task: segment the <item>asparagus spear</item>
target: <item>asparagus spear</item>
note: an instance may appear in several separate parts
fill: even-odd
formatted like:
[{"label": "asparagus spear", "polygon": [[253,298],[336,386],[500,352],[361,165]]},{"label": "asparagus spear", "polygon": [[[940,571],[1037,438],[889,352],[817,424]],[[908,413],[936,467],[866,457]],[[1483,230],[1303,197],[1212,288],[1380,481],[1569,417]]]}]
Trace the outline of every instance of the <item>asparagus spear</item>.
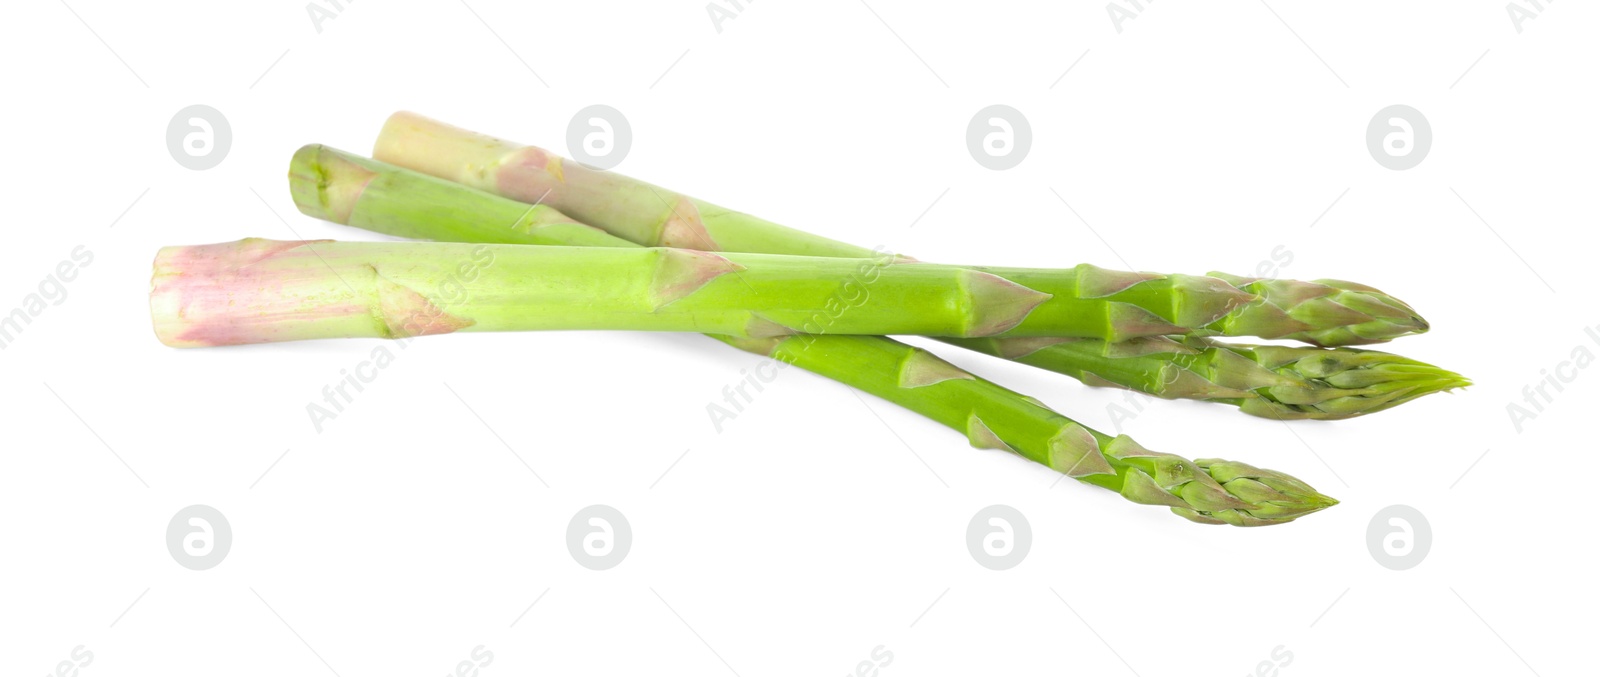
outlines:
[{"label": "asparagus spear", "polygon": [[[1173,455],[1146,450],[1126,435],[1112,437],[1088,428],[1041,406],[1038,402],[971,375],[921,349],[877,337],[820,337],[806,335],[760,339],[719,338],[737,347],[805,368],[910,408],[967,435],[973,447],[1009,450],[1080,480],[1119,492],[1133,502],[1169,506],[1174,513],[1200,523],[1258,526],[1281,523],[1338,503],[1298,480],[1278,472],[1215,459],[1186,460]],[[884,370],[884,364],[897,365],[898,369]],[[960,391],[965,397],[945,396]]]},{"label": "asparagus spear", "polygon": [[949,266],[909,262],[887,255],[872,259],[710,253],[680,248],[621,249],[406,243],[289,243],[249,240],[238,243],[166,248],[156,257],[158,324],[181,346],[185,332],[201,337],[197,343],[359,336],[407,336],[388,314],[392,308],[410,312],[419,288],[460,285],[463,298],[429,330],[625,329],[704,332],[755,338],[806,333],[979,337],[1000,336],[1096,337],[1115,341],[1180,332],[1274,334],[1261,322],[1288,317],[1271,304],[1214,278],[1120,273],[1084,265],[1068,270]]},{"label": "asparagus spear", "polygon": [[[639,244],[721,251],[871,258],[875,252],[788,228],[616,174],[589,169],[544,150],[470,132],[408,112],[398,112],[388,119],[375,146],[375,159],[528,203],[546,203],[583,222]],[[1335,280],[1309,282],[1229,277],[1223,285],[1215,275],[1205,277],[1116,272],[1080,265],[1081,287],[1071,290],[1082,298],[1111,300],[1106,331],[1099,334],[1057,332],[1061,335],[1094,337],[1114,341],[1166,333],[1284,338],[1325,346],[1374,343],[1427,330],[1428,324],[1407,305],[1371,287]]]},{"label": "asparagus spear", "polygon": [[[1174,455],[1148,451],[1126,436],[1114,437],[1089,429],[1034,400],[962,371],[928,352],[883,337],[816,335],[750,339],[712,336],[736,347],[782,360],[896,403],[961,432],[978,448],[1007,449],[1089,484],[1112,490],[1137,503],[1168,506],[1174,513],[1199,523],[1250,526],[1280,524],[1338,503],[1284,473],[1218,460],[1188,461]],[[291,191],[300,210],[310,216],[401,237],[460,242],[638,248],[634,244],[577,223],[547,205],[526,205],[320,146],[307,146],[295,154],[290,171]]]},{"label": "asparagus spear", "polygon": [[945,339],[954,345],[1070,375],[1090,385],[1131,389],[1166,399],[1195,399],[1235,405],[1248,414],[1275,419],[1342,419],[1387,409],[1430,393],[1471,385],[1463,376],[1424,363],[1383,352],[1346,348],[1331,349],[1229,344],[1196,337],[1150,337],[1114,343],[1089,339],[1031,338]]},{"label": "asparagus spear", "polygon": [[[1274,418],[1341,419],[1381,410],[1424,395],[1469,384],[1457,374],[1416,361],[1381,353],[1340,349],[1317,350],[1213,344],[1189,340],[1163,341],[1154,338],[1125,345],[1098,340],[942,339],[965,348],[1067,374],[1092,385],[1130,388],[1160,397],[1209,400],[1238,406],[1246,413]],[[873,258],[877,252],[784,227],[621,176],[576,166],[542,150],[468,132],[403,111],[391,117],[378,140],[375,156],[412,169],[516,199],[556,205],[614,234],[640,244],[690,246],[697,249]],[[1345,295],[1341,282],[1306,283],[1238,278],[1212,273],[1253,293],[1263,293],[1280,305],[1295,306],[1295,299],[1339,313],[1347,305],[1360,305],[1369,287]],[[1344,343],[1363,342],[1353,329],[1335,338]],[[1386,296],[1381,305],[1404,306]],[[1359,332],[1372,333],[1373,328],[1358,322]]]},{"label": "asparagus spear", "polygon": [[[1117,340],[1182,331],[1234,331],[1254,326],[1251,313],[1272,306],[1215,279],[1180,276],[1138,278],[1086,266],[1068,270],[962,267],[904,262],[887,255],[874,260],[753,254],[715,254],[679,248],[619,249],[425,243],[290,243],[248,240],[237,243],[166,248],[157,256],[155,298],[159,325],[180,346],[193,334],[198,344],[357,336],[407,336],[389,311],[412,312],[419,290],[459,285],[463,298],[427,329],[485,331],[568,329],[613,329],[705,332],[744,337],[814,334],[1100,337]],[[1172,324],[1155,314],[1163,304],[1176,308]]]},{"label": "asparagus spear", "polygon": [[[802,333],[990,335],[999,328],[1026,326],[1049,297],[994,276],[961,268],[881,264],[859,259],[718,254],[671,248],[538,247],[451,243],[287,242],[251,239],[231,243],[163,248],[156,257],[152,291],[152,313],[162,341],[180,347],[344,337],[393,338],[454,331],[605,329],[707,332],[748,338]],[[426,291],[451,289],[448,311],[427,298]],[[418,316],[427,319],[417,327],[409,326]]]}]

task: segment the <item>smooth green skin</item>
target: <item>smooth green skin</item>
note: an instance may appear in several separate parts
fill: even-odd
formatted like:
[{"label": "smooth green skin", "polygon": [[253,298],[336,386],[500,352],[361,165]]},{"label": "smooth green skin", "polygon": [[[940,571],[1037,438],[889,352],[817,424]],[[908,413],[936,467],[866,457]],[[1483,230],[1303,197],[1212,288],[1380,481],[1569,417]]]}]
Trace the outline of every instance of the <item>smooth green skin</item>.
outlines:
[{"label": "smooth green skin", "polygon": [[[1264,280],[1215,275],[1196,276],[1117,272],[1079,265],[1074,286],[1036,287],[1032,278],[1018,279],[1000,269],[984,269],[1056,296],[1029,316],[1010,336],[1085,336],[1113,341],[1163,334],[1190,334],[1293,339],[1327,347],[1373,343],[1428,330],[1428,324],[1407,305],[1371,287],[1337,280]],[[405,111],[390,116],[375,144],[375,159],[527,203],[548,204],[578,220],[642,245],[682,247],[710,251],[862,257],[872,252],[797,231],[618,174],[588,169],[544,150],[470,132]],[[1067,323],[1059,330],[1042,329],[1030,323]],[[1074,305],[1083,298],[1101,302],[1098,306]]]},{"label": "smooth green skin", "polygon": [[[1169,275],[1128,284],[1129,275],[1083,266],[1070,270],[970,267],[915,263],[883,256],[873,260],[742,253],[714,254],[679,248],[626,249],[586,247],[492,247],[471,279],[453,280],[455,263],[476,258],[466,247],[454,244],[329,242],[315,245],[317,256],[275,257],[244,271],[257,279],[270,269],[294,280],[307,300],[291,308],[287,300],[264,294],[230,306],[238,314],[259,314],[272,307],[301,313],[312,294],[324,304],[394,304],[393,294],[420,293],[454,282],[465,290],[447,311],[468,331],[595,329],[698,332],[750,337],[798,334],[1093,337],[1118,340],[1185,330],[1228,333],[1252,309],[1251,296],[1213,279]],[[349,276],[364,277],[368,268],[393,285],[347,289],[350,294],[335,293]],[[347,336],[334,331],[319,336],[309,324],[283,336],[319,338]],[[377,326],[350,336],[401,335],[394,327]]]},{"label": "smooth green skin", "polygon": [[[797,334],[1090,337],[1117,340],[1185,331],[1231,333],[1267,304],[1215,278],[1135,275],[1082,266],[1069,270],[953,266],[912,262],[886,255],[871,259],[704,252],[680,248],[520,247],[492,248],[471,279],[453,280],[465,292],[448,310],[465,331],[595,329],[697,332],[749,337]],[[315,295],[323,304],[394,304],[385,294],[424,293],[451,283],[456,263],[475,258],[468,248],[454,243],[329,243],[315,245],[317,255],[293,258],[301,267],[289,267],[281,256],[245,271],[256,278],[269,268],[306,287],[293,293]],[[265,294],[229,306],[235,313],[256,315],[274,308],[302,314],[305,307]],[[394,326],[372,326],[372,333],[346,334],[348,322],[321,336],[308,324],[282,337],[403,336]],[[350,295],[336,293],[346,277],[363,275],[368,268],[393,285],[347,289]],[[315,275],[338,277],[316,284]]]},{"label": "smooth green skin", "polygon": [[[1069,375],[1091,385],[1132,389],[1165,398],[1197,399],[1235,405],[1248,414],[1277,419],[1343,419],[1385,409],[1431,393],[1469,384],[1460,375],[1423,363],[1383,353],[1338,348],[1323,350],[1217,344],[1195,340],[1123,337],[1125,341],[1081,340],[1051,342],[997,338],[940,338],[953,345]],[[881,256],[879,252],[803,232],[617,174],[591,170],[541,150],[473,133],[409,113],[398,113],[387,122],[374,151],[378,159],[508,197],[557,206],[573,217],[640,245],[655,246],[666,242],[708,250],[865,258]],[[1285,306],[1293,306],[1309,287],[1306,283],[1212,275]],[[1367,287],[1326,280],[1351,289],[1324,289],[1331,294],[1308,305],[1327,309],[1329,300],[1384,312],[1388,306],[1410,308]],[[1368,343],[1363,335],[1384,336],[1396,330],[1386,319],[1326,331],[1314,338],[1333,343]],[[1337,376],[1325,368],[1299,370],[1315,356],[1317,362],[1343,365]],[[667,227],[673,221],[699,225],[702,229]]]},{"label": "smooth green skin", "polygon": [[[1089,429],[1027,397],[957,369],[923,350],[880,337],[801,336],[764,339],[717,338],[737,347],[795,365],[894,402],[966,434],[974,447],[1005,449],[1091,484],[1115,491],[1134,502],[1169,506],[1174,513],[1199,523],[1262,526],[1286,522],[1338,503],[1298,480],[1282,473],[1215,459],[1186,460],[1174,455],[1146,450],[1125,435],[1111,436]],[[1104,466],[1089,469],[1087,458]]]},{"label": "smooth green skin", "polygon": [[[1122,298],[1173,297],[1168,293],[1149,294],[1144,284],[1099,299],[1074,299],[1081,280],[1098,272],[963,267],[878,260],[735,253],[716,254],[675,248],[535,247],[446,243],[327,242],[259,259],[247,267],[214,267],[207,273],[218,278],[204,293],[231,295],[223,311],[195,321],[228,322],[237,317],[270,323],[278,312],[297,325],[296,331],[275,333],[275,339],[408,336],[401,328],[380,322],[351,325],[332,306],[359,316],[369,308],[416,303],[411,297],[438,289],[460,289],[445,310],[462,331],[514,331],[585,329],[701,332],[746,337],[807,334],[970,336],[1104,336],[1114,331],[1109,322]],[[312,310],[327,315],[326,333],[303,316]],[[258,243],[239,243],[239,248],[275,247]],[[162,255],[170,260],[187,254],[176,250]],[[177,274],[200,275],[200,270],[179,270]],[[373,284],[349,284],[375,276]],[[471,274],[457,269],[471,261]],[[1171,327],[1157,324],[1157,334]]]},{"label": "smooth green skin", "polygon": [[[190,298],[226,298],[204,316],[196,314],[190,302],[177,302],[192,323],[255,323],[280,329],[241,337],[250,342],[359,337],[393,338],[414,335],[394,320],[431,302],[458,331],[603,330],[683,331],[757,337],[801,333],[878,334],[964,334],[972,325],[958,310],[973,305],[954,282],[968,270],[917,265],[887,265],[877,270],[869,260],[744,254],[721,255],[671,248],[543,247],[481,244],[402,242],[320,242],[300,247],[271,241],[250,240],[227,244],[171,248],[160,255],[171,276],[188,276]],[[236,260],[248,257],[249,265],[216,265],[216,258]],[[177,260],[199,257],[206,265],[186,268]],[[400,307],[401,314],[371,309]],[[383,321],[348,321],[377,316]],[[270,251],[265,257],[243,254]]]},{"label": "smooth green skin", "polygon": [[[896,403],[967,435],[975,447],[1007,449],[1142,504],[1166,505],[1179,515],[1199,523],[1250,526],[1279,524],[1338,503],[1296,479],[1276,472],[1219,460],[1188,461],[1176,456],[1145,450],[1125,436],[1113,437],[1088,429],[1033,400],[955,368],[926,351],[878,336],[805,335],[762,339],[714,338],[745,350],[773,357]],[[320,146],[304,146],[293,158],[289,178],[296,205],[307,215],[395,236],[439,241],[636,248],[641,246],[578,224],[549,206],[529,206],[441,180]]]}]

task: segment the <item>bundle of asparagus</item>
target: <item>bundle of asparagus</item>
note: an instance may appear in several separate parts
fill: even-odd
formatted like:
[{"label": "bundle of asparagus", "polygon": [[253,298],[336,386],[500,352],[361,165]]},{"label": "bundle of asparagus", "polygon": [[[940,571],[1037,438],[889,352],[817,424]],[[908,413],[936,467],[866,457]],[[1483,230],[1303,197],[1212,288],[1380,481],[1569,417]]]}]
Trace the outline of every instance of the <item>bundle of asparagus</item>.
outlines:
[{"label": "bundle of asparagus", "polygon": [[[1118,344],[1105,341],[943,338],[954,345],[1073,376],[1090,385],[1126,388],[1169,399],[1197,399],[1236,405],[1247,413],[1277,419],[1341,419],[1386,409],[1421,396],[1468,385],[1462,376],[1421,362],[1374,351],[1297,349],[1194,341],[1131,340]],[[585,224],[645,246],[685,246],[703,250],[861,258],[878,256],[875,251],[796,230],[614,173],[594,171],[547,151],[467,131],[408,112],[398,112],[387,120],[374,147],[375,159],[523,202],[553,206]],[[1314,283],[1246,278],[1211,273],[1288,310],[1291,320],[1318,313],[1345,319],[1346,325],[1323,327],[1321,336],[1290,336],[1318,345],[1360,345],[1427,330],[1427,323],[1408,306],[1369,287],[1332,279]],[[453,239],[419,232],[421,239]],[[456,201],[476,202],[464,193]]]},{"label": "bundle of asparagus", "polygon": [[939,336],[956,345],[1075,376],[1086,383],[1231,404],[1248,413],[1279,418],[1343,418],[1380,410],[1467,382],[1456,374],[1395,355],[1357,349],[1230,345],[1205,336],[1289,337],[1324,347],[1372,343],[1428,329],[1411,308],[1373,288],[1329,280],[1313,282],[1115,272],[1087,266],[1050,270],[935,265],[822,239],[615,175],[564,163],[556,156],[400,112],[385,126],[376,155],[428,174],[314,145],[296,152],[290,168],[291,195],[302,212],[325,220],[434,243],[241,242],[162,249],[156,260],[150,307],[159,339],[181,347],[340,337],[395,338],[473,330],[632,329],[702,332],[740,349],[773,357],[890,400],[966,434],[973,446],[1008,450],[1139,503],[1162,505],[1195,522],[1252,526],[1282,523],[1337,503],[1286,474],[1213,458],[1190,461],[1090,429],[1029,398],[969,374],[927,352],[880,336],[897,333]]}]

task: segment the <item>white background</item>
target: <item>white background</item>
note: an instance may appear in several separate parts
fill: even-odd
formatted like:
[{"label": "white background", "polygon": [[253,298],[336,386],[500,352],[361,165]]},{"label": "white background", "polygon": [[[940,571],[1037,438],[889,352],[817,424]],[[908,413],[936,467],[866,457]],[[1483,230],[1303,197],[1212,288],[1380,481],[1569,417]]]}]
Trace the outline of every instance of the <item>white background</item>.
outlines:
[{"label": "white background", "polygon": [[[481,645],[495,656],[480,674],[849,674],[880,645],[894,656],[879,674],[1251,674],[1276,651],[1294,656],[1277,674],[1573,674],[1590,662],[1597,594],[1592,568],[1593,414],[1600,375],[1584,370],[1518,433],[1506,406],[1590,339],[1596,215],[1596,7],[1550,2],[1517,30],[1502,1],[1402,3],[1154,3],[1116,29],[1103,3],[755,2],[716,26],[702,2],[361,2],[315,24],[297,2],[169,4],[43,0],[10,5],[3,27],[6,242],[0,249],[0,313],[21,305],[79,244],[94,260],[0,355],[5,435],[0,463],[0,672],[45,675],[81,645],[94,656],[81,675],[446,675]],[[373,239],[296,213],[283,180],[291,152],[314,141],[366,154],[385,116],[400,108],[561,151],[573,112],[598,102],[625,112],[636,138],[619,171],[826,236],[949,262],[1249,273],[1280,244],[1294,255],[1280,276],[1363,280],[1413,303],[1435,328],[1392,349],[1470,375],[1478,385],[1357,421],[1284,425],[1207,404],[1150,401],[1130,420],[1113,421],[1124,396],[1041,371],[939,347],[940,354],[1093,425],[1187,457],[1219,456],[1289,471],[1344,502],[1287,526],[1251,530],[1196,525],[1002,453],[969,449],[961,435],[832,382],[791,369],[718,435],[704,408],[757,359],[695,336],[587,333],[444,336],[415,340],[319,435],[305,407],[373,352],[369,340],[177,351],[155,341],[144,301],[155,249],[247,237]],[[980,168],[964,146],[968,119],[993,102],[1022,110],[1035,134],[1028,157],[1008,172]],[[1034,548],[1019,567],[998,573],[978,566],[964,544],[969,518],[992,503],[1016,507],[1030,523]],[[1365,127],[1380,107],[1414,105],[1432,123],[1433,149],[1416,169],[1385,170],[1366,151]],[[580,568],[564,544],[568,519],[591,503],[617,507],[633,527],[631,554],[607,572]],[[175,111],[200,102],[225,113],[233,146],[217,168],[192,172],[168,155],[164,132]],[[216,507],[232,525],[232,550],[217,568],[181,568],[164,545],[168,519],[193,503]],[[1367,549],[1368,521],[1392,503],[1416,507],[1431,525],[1433,548],[1416,569],[1389,571]]]}]

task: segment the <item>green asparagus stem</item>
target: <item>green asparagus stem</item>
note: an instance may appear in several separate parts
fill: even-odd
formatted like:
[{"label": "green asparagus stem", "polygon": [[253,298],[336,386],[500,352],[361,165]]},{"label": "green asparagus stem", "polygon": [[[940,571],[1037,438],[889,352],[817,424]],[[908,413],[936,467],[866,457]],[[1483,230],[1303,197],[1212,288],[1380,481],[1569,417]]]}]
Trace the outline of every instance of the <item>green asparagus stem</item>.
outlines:
[{"label": "green asparagus stem", "polygon": [[457,285],[461,297],[427,329],[482,331],[605,329],[703,332],[745,337],[815,334],[970,336],[1108,336],[1119,339],[1178,331],[1186,327],[1162,322],[1135,303],[1155,306],[1157,298],[1196,309],[1194,326],[1226,326],[1250,296],[1220,283],[1220,292],[1204,278],[1164,278],[1155,286],[1130,291],[1119,274],[1083,266],[1070,271],[962,267],[900,262],[887,255],[878,260],[750,254],[716,254],[677,248],[621,249],[439,243],[291,243],[251,240],[228,244],[165,248],[157,258],[158,307],[175,309],[158,317],[161,326],[177,330],[176,345],[186,344],[183,331],[210,339],[262,341],[361,336],[390,337],[412,335],[396,324],[390,310],[412,311],[420,290]]},{"label": "green asparagus stem", "polygon": [[[871,258],[874,252],[811,235],[619,175],[589,169],[541,149],[485,136],[402,111],[389,117],[375,146],[374,158],[527,203],[549,204],[580,221],[640,244],[722,251]],[[1089,337],[1117,341],[1144,336],[1185,333],[1294,339],[1318,345],[1350,345],[1379,342],[1427,330],[1427,323],[1409,306],[1370,287],[1334,280],[1311,282],[1233,278],[1242,288],[1208,277],[1118,272],[1080,265],[1078,287],[1061,290],[1076,298],[1108,301],[1094,331],[1044,331],[1015,334]],[[1081,313],[1082,307],[1061,303],[1062,312]]]},{"label": "green asparagus stem", "polygon": [[[973,350],[1070,375],[1091,385],[1130,388],[1160,397],[1209,400],[1238,406],[1247,413],[1275,418],[1340,419],[1373,412],[1431,393],[1469,384],[1453,372],[1396,356],[1386,356],[1389,362],[1406,368],[1375,368],[1375,353],[1334,349],[1319,351],[1299,349],[1290,361],[1272,362],[1291,349],[1272,349],[1258,356],[1253,346],[1227,346],[1151,339],[1138,349],[1098,340],[1061,341],[1021,339],[980,340],[951,338],[942,340]],[[377,143],[376,157],[422,172],[471,185],[508,197],[555,205],[621,237],[646,246],[675,245],[711,250],[848,257],[874,257],[877,252],[798,231],[618,175],[589,170],[541,150],[471,133],[403,111],[391,117]],[[1246,290],[1268,296],[1277,306],[1305,305],[1337,314],[1350,305],[1360,306],[1368,298],[1344,293],[1341,282],[1308,283],[1239,278],[1212,273]],[[1328,330],[1331,343],[1366,343],[1360,332],[1380,336],[1387,322],[1379,320],[1376,328],[1359,321],[1352,330]],[[1298,371],[1295,366],[1316,356],[1324,364],[1350,365],[1337,370]],[[1368,287],[1355,290],[1381,298],[1382,305],[1410,309]],[[1344,372],[1361,369],[1361,379]]]},{"label": "green asparagus stem", "polygon": [[[173,310],[156,317],[175,345],[198,343],[366,336],[411,336],[394,312],[431,312],[428,332],[575,329],[690,331],[754,338],[799,334],[919,335],[963,337],[1016,336],[1091,337],[1116,341],[1181,332],[1260,333],[1259,319],[1288,316],[1263,300],[1215,278],[1121,273],[1084,265],[1068,270],[949,266],[911,262],[888,255],[865,259],[708,252],[667,247],[646,249],[535,247],[438,243],[326,243],[313,245],[248,240],[240,243],[164,249],[157,259],[157,308]],[[449,286],[462,290],[448,314],[424,307],[418,290]]]},{"label": "green asparagus stem", "polygon": [[[772,254],[717,254],[674,248],[596,248],[592,246],[467,245],[463,243],[332,242],[304,243],[246,240],[219,245],[169,246],[156,255],[153,302],[160,335],[175,347],[324,338],[403,338],[417,334],[402,323],[420,312],[431,317],[424,333],[455,331],[603,330],[692,331],[758,338],[791,334],[925,334],[935,336],[1097,336],[1117,329],[1118,307],[1139,307],[1102,299],[1117,293],[1072,297],[1099,278],[1102,270],[1079,267],[1071,272],[907,264],[893,259],[844,259]],[[417,290],[456,289],[448,312],[433,305]],[[1179,327],[1157,322],[1158,334]]]},{"label": "green asparagus stem", "polygon": [[[759,339],[713,337],[740,348],[778,359],[882,397],[966,434],[973,446],[1010,450],[1090,484],[1110,489],[1137,503],[1167,506],[1176,514],[1200,523],[1253,526],[1283,523],[1338,503],[1285,474],[1215,459],[1191,462],[1173,455],[1147,451],[1126,436],[1113,437],[1089,429],[1028,398],[955,368],[928,352],[883,337],[802,335]],[[530,206],[320,146],[307,146],[294,155],[289,178],[296,204],[306,215],[401,237],[460,242],[639,248],[635,244],[580,225],[547,205]]]},{"label": "green asparagus stem", "polygon": [[[757,255],[719,255],[684,249],[575,248],[443,243],[286,242],[247,240],[235,243],[163,248],[156,258],[152,301],[158,332],[170,345],[183,346],[347,337],[408,337],[419,333],[403,324],[418,312],[431,317],[423,332],[585,329],[692,331],[756,337],[801,333],[881,334],[962,332],[991,316],[939,313],[980,306],[974,301],[1020,297],[1020,302],[1001,302],[997,311],[1010,317],[1025,311],[1042,296],[982,278],[946,277],[963,269],[938,270],[927,266],[887,266],[880,272],[865,260]],[[448,312],[427,300],[424,290],[455,288]]]},{"label": "green asparagus stem", "polygon": [[1381,411],[1430,393],[1471,385],[1464,377],[1428,364],[1382,352],[1347,348],[1329,349],[1229,344],[1193,337],[1150,337],[1115,343],[1088,339],[1018,338],[946,339],[951,344],[1073,376],[1090,385],[1131,389],[1161,398],[1206,400],[1240,407],[1246,413],[1272,419],[1340,419]]},{"label": "green asparagus stem", "polygon": [[[818,337],[807,335],[761,339],[717,337],[739,348],[785,361],[907,407],[966,434],[974,447],[1009,450],[1085,482],[1116,491],[1133,502],[1169,506],[1174,513],[1200,523],[1259,526],[1284,522],[1338,503],[1296,479],[1277,472],[1214,459],[1189,460],[1144,449],[1126,435],[1112,437],[1078,424],[1026,397],[969,374],[923,350],[878,337]],[[899,365],[897,369],[885,370],[883,364]]]}]

